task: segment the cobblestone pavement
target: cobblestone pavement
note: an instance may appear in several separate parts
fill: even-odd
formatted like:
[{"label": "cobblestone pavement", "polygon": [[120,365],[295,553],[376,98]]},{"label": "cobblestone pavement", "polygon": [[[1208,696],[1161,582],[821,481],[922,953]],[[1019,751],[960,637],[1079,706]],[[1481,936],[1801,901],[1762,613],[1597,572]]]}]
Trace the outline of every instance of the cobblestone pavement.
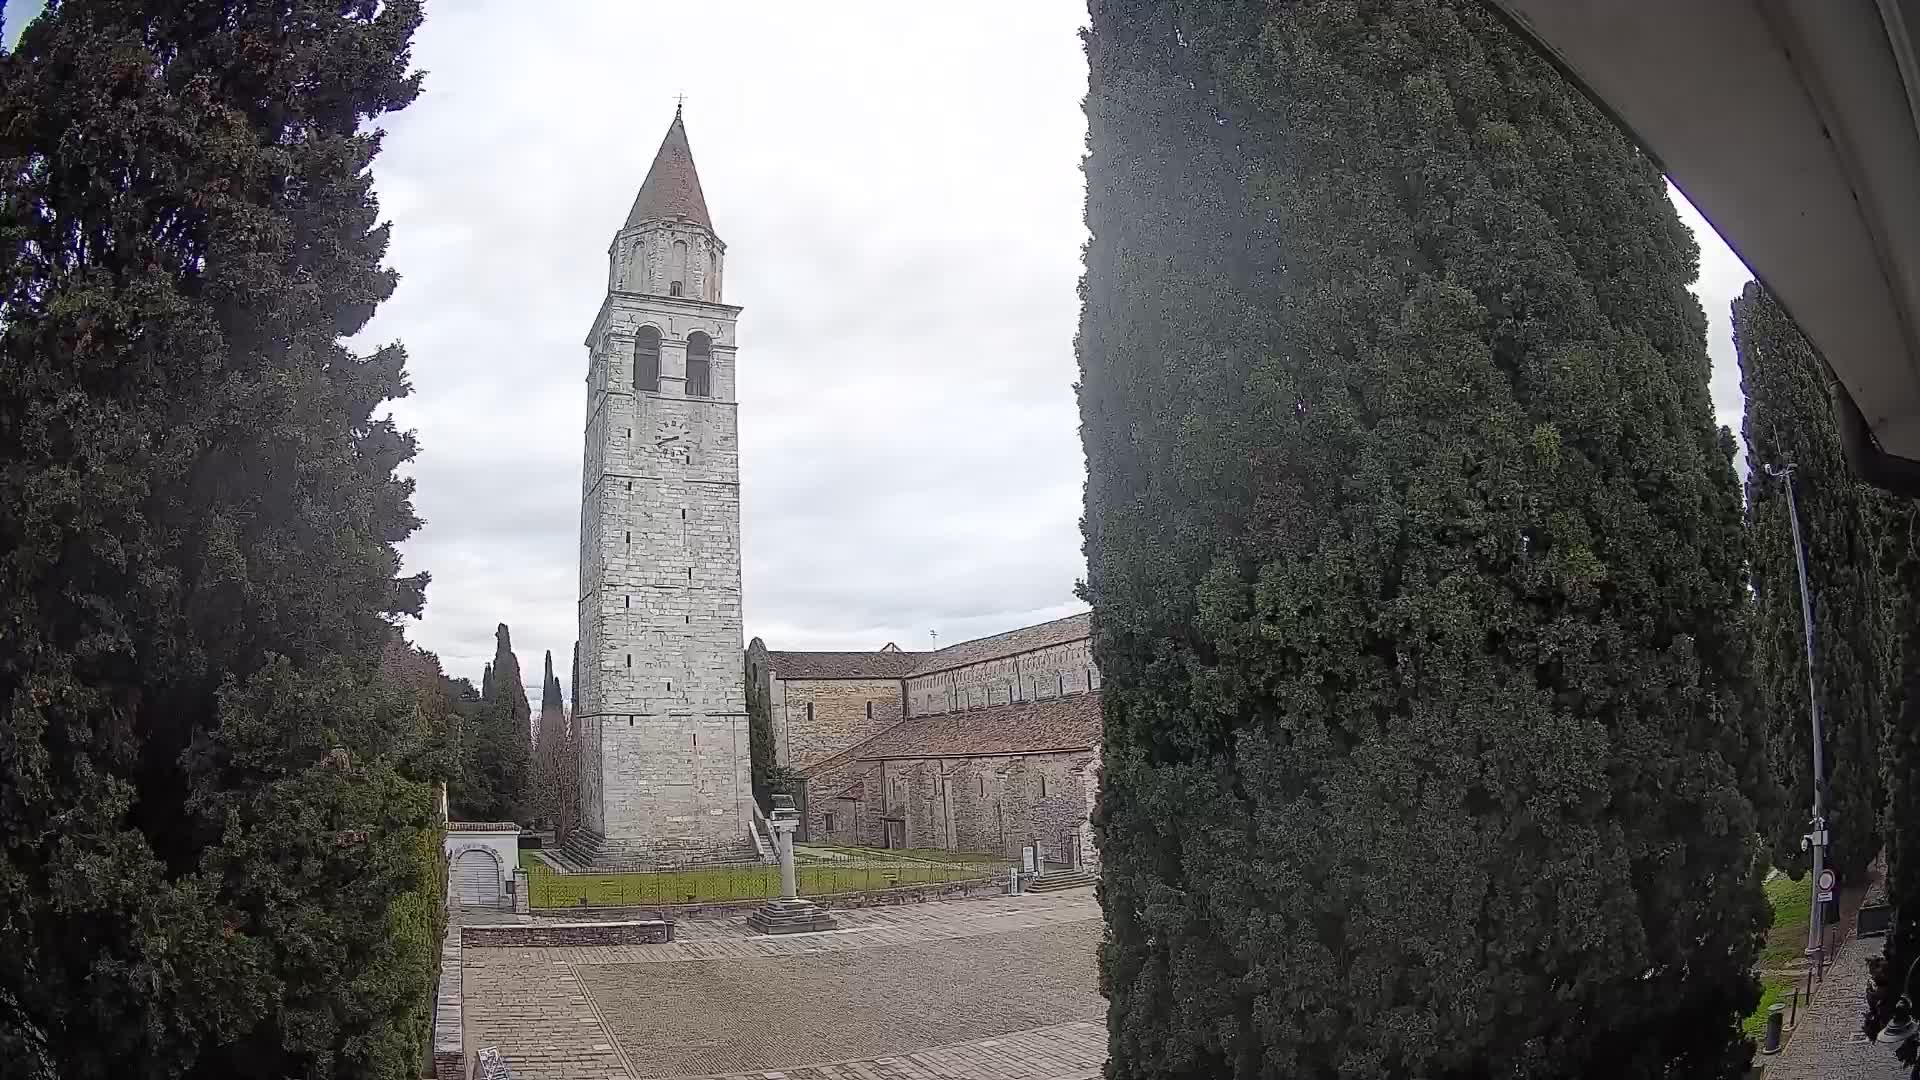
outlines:
[{"label": "cobblestone pavement", "polygon": [[1849,938],[1839,948],[1822,986],[1802,1016],[1791,1039],[1781,1053],[1770,1058],[1756,1055],[1756,1062],[1763,1064],[1763,1080],[1829,1080],[1836,1077],[1851,1080],[1904,1080],[1906,1073],[1894,1058],[1892,1046],[1868,1041],[1860,1030],[1868,981],[1867,960],[1880,954],[1885,938]]},{"label": "cobblestone pavement", "polygon": [[1096,1019],[1063,1024],[906,1054],[788,1069],[782,1072],[757,1071],[729,1074],[712,1080],[982,1080],[1092,1080],[1100,1076],[1106,1056],[1106,1032],[1104,1022]]},{"label": "cobblestone pavement", "polygon": [[1090,893],[956,901],[846,911],[839,931],[774,938],[748,936],[735,917],[683,921],[671,945],[463,950],[463,991],[469,1046],[498,1046],[524,1080],[617,1080],[734,1074],[759,1080],[772,1071],[797,1080],[949,1080],[1076,1080],[1097,1075],[1105,1052],[1103,1003],[1095,991],[1093,951],[1100,933],[1099,911]]}]

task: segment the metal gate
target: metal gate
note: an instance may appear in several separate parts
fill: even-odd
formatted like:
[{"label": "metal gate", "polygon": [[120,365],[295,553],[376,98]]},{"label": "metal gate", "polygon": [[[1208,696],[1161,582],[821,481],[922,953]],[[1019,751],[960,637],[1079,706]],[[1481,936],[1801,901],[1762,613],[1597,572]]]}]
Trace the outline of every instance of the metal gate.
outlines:
[{"label": "metal gate", "polygon": [[458,857],[455,870],[459,903],[463,906],[472,906],[498,908],[500,900],[500,875],[495,859],[490,852],[482,850],[467,850]]}]

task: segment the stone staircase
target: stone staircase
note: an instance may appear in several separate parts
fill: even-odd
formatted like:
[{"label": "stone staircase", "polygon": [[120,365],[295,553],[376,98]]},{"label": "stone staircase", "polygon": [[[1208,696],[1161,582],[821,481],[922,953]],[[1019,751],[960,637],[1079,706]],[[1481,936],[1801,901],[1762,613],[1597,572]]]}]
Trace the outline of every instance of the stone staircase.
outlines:
[{"label": "stone staircase", "polygon": [[1091,886],[1097,883],[1097,875],[1085,869],[1073,869],[1071,870],[1051,870],[1030,880],[1025,886],[1025,891],[1032,893],[1046,893]]}]

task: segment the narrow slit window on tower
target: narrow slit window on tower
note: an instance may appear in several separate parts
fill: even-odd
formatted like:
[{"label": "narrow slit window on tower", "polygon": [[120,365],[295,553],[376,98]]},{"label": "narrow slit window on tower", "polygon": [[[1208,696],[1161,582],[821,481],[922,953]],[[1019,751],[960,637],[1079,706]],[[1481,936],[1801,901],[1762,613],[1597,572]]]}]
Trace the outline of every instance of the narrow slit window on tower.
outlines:
[{"label": "narrow slit window on tower", "polygon": [[1040,797],[1044,798],[1048,797],[1047,777],[1042,773],[1039,779]]},{"label": "narrow slit window on tower", "polygon": [[979,786],[980,796],[984,798],[986,794],[986,788],[984,774],[979,779]]},{"label": "narrow slit window on tower", "polygon": [[666,690],[671,693],[672,690],[672,683],[671,679],[666,679]]},{"label": "narrow slit window on tower", "polygon": [[1057,689],[1059,695],[1065,695],[1064,671],[1057,675],[1058,683]]},{"label": "narrow slit window on tower", "polygon": [[812,722],[814,717],[814,707],[812,702],[805,703],[805,718],[808,722]]},{"label": "narrow slit window on tower", "polygon": [[627,531],[625,534],[625,541],[627,544],[631,544],[631,532]]},{"label": "narrow slit window on tower", "polygon": [[627,668],[631,668],[631,653],[625,655],[625,665]]},{"label": "narrow slit window on tower", "polygon": [[712,397],[711,360],[711,340],[705,333],[697,331],[687,336],[686,392],[689,396]]},{"label": "narrow slit window on tower", "polygon": [[630,595],[623,595],[623,607],[630,608],[631,604],[631,599]]},{"label": "narrow slit window on tower", "polygon": [[661,336],[659,330],[651,326],[643,326],[636,332],[634,363],[634,386],[638,392],[659,392],[660,352]]},{"label": "narrow slit window on tower", "polygon": [[871,720],[873,717],[873,702],[870,700],[865,703],[866,719]]}]

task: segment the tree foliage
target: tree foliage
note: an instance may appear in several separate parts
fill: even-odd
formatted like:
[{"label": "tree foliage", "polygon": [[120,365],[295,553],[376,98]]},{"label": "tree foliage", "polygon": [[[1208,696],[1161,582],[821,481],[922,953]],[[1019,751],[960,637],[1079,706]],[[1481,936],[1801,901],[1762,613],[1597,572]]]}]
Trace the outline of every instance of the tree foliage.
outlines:
[{"label": "tree foliage", "polygon": [[1089,470],[1084,528],[1106,722],[1100,833],[1111,1076],[1734,1077],[1748,1057],[1736,1021],[1758,998],[1749,970],[1764,919],[1751,840],[1765,754],[1746,696],[1740,501],[1729,434],[1712,424],[1704,316],[1689,290],[1698,256],[1653,164],[1479,4],[1444,0],[1331,0],[1278,4],[1096,0],[1091,4],[1087,264],[1080,338],[1082,430]]},{"label": "tree foliage", "polygon": [[395,545],[418,526],[399,466],[414,455],[413,439],[376,413],[408,389],[398,344],[360,355],[343,346],[394,288],[369,170],[381,138],[367,123],[418,95],[407,52],[421,15],[417,1],[66,0],[48,4],[0,69],[0,605],[0,1060],[24,1077],[409,1076],[417,1069],[435,959],[438,857],[430,795],[434,734],[410,693],[380,677],[391,616],[419,611],[426,575],[401,578]]},{"label": "tree foliage", "polygon": [[[1911,1018],[1914,1000],[1920,997],[1920,628],[1920,547],[1920,505],[1911,500],[1886,500],[1886,565],[1896,633],[1895,649],[1902,684],[1897,704],[1891,708],[1881,738],[1882,783],[1887,793],[1883,823],[1887,892],[1894,914],[1881,958],[1870,963],[1873,984],[1865,1026],[1869,1035],[1878,1035],[1904,997],[1906,1014]],[[1909,1035],[1898,1050],[1915,1080],[1920,1080],[1920,1036]]]},{"label": "tree foliage", "polygon": [[755,665],[749,662],[746,666],[745,690],[748,721],[751,790],[755,799],[764,810],[771,808],[769,780],[770,770],[775,768],[776,751],[772,728],[770,706],[767,695],[755,677]]},{"label": "tree foliage", "polygon": [[1790,318],[1758,283],[1750,283],[1733,305],[1733,333],[1741,368],[1750,469],[1746,486],[1756,688],[1767,720],[1770,770],[1785,792],[1766,822],[1778,867],[1805,868],[1800,842],[1808,827],[1813,785],[1805,637],[1785,478],[1770,476],[1765,467],[1790,465],[1805,546],[1817,644],[1815,681],[1822,700],[1827,813],[1833,842],[1828,858],[1845,879],[1857,878],[1880,850],[1879,815],[1886,794],[1880,778],[1880,738],[1896,683],[1894,631],[1881,562],[1887,515],[1882,496],[1854,478],[1842,454],[1825,368]]},{"label": "tree foliage", "polygon": [[577,752],[573,746],[562,689],[554,672],[552,655],[548,651],[544,661],[542,705],[537,729],[534,758],[534,777],[530,791],[532,815],[564,835],[572,828],[576,817],[577,789],[575,756]]}]

